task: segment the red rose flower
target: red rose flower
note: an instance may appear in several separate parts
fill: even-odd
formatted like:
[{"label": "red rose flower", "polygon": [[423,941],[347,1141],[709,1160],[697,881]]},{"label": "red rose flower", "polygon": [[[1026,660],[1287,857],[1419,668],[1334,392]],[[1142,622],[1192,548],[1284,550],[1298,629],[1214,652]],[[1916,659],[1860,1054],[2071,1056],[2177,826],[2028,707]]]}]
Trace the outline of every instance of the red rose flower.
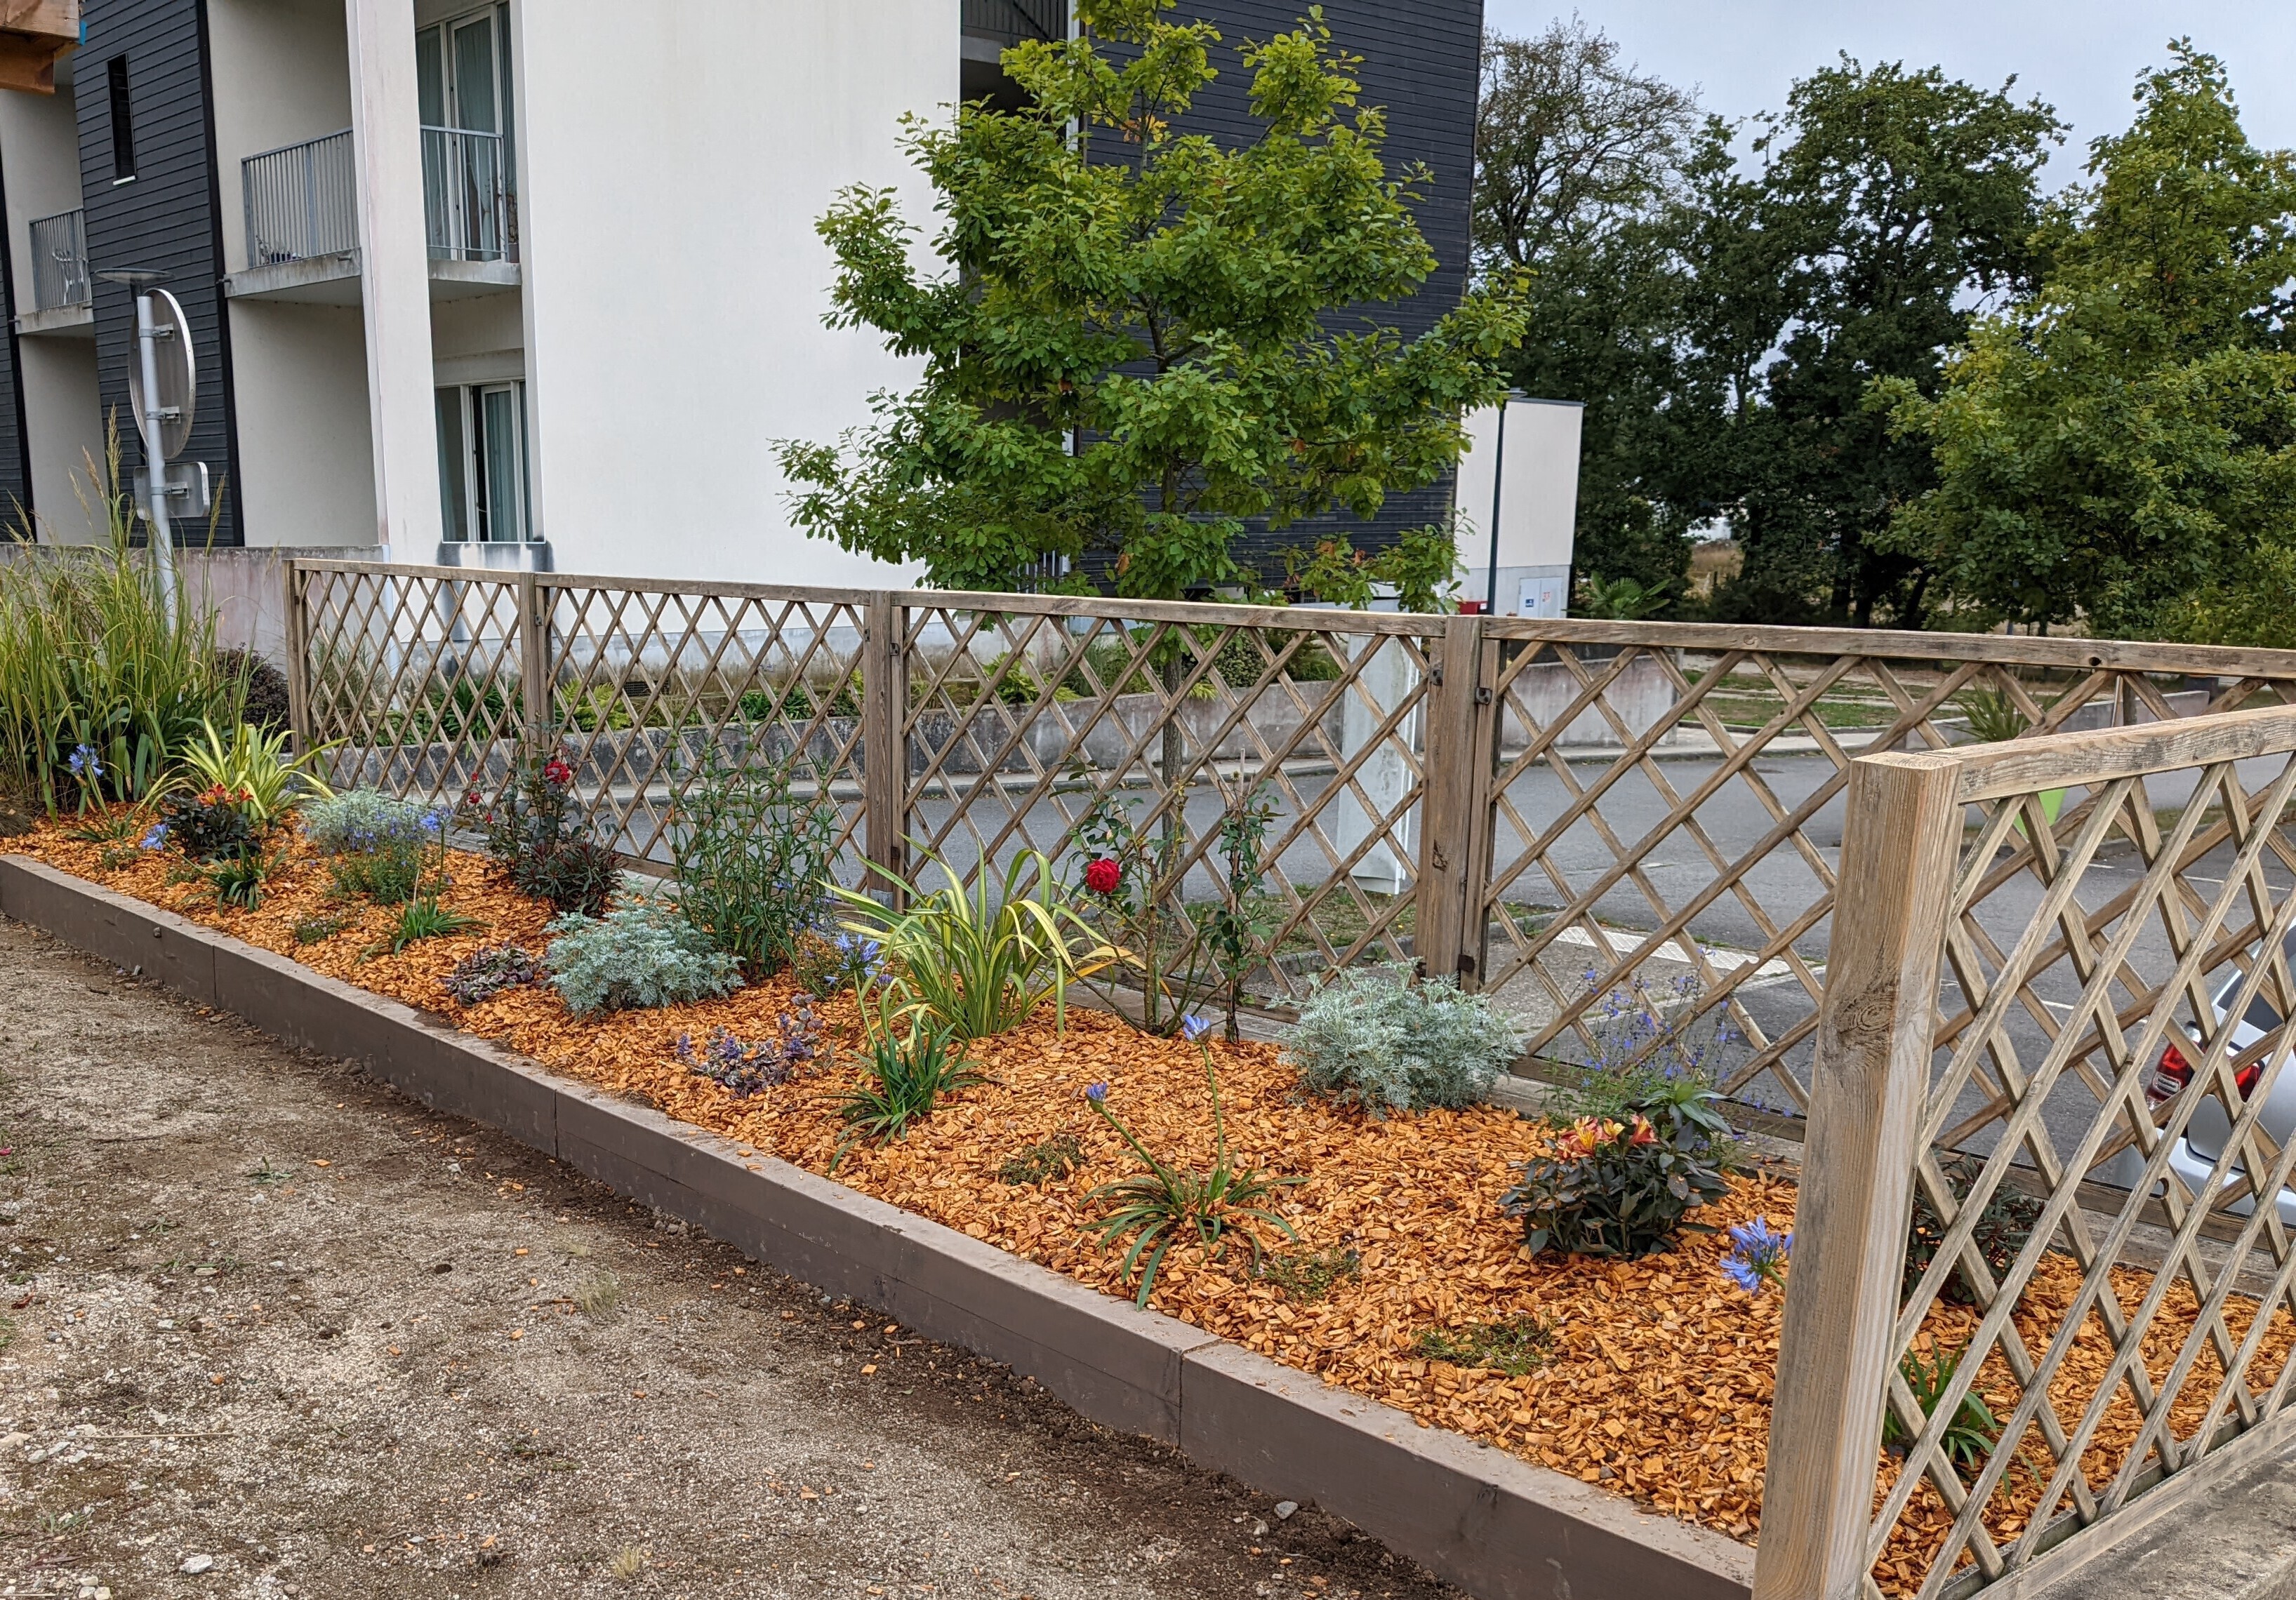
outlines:
[{"label": "red rose flower", "polygon": [[546,781],[554,786],[564,787],[570,785],[573,774],[570,765],[561,757],[553,757],[544,765],[543,775]]},{"label": "red rose flower", "polygon": [[1088,890],[1104,896],[1113,894],[1121,885],[1121,869],[1118,862],[1111,858],[1101,857],[1089,861],[1085,870],[1085,885]]}]

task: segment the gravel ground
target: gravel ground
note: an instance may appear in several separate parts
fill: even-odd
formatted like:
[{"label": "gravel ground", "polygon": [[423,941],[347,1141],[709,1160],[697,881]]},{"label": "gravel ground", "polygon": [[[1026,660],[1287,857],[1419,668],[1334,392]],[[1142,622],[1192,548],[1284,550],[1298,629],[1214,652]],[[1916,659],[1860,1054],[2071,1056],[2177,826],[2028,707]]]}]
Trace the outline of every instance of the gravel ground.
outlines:
[{"label": "gravel ground", "polygon": [[189,1007],[11,922],[0,926],[0,1596],[121,1600],[147,1596],[487,1597],[584,1596],[1297,1597],[1460,1600],[1456,1591],[1313,1506],[1292,1513],[1159,1447],[1097,1429],[1026,1381],[813,1291],[488,1131],[427,1111],[340,1064],[293,1053],[230,1018]]}]

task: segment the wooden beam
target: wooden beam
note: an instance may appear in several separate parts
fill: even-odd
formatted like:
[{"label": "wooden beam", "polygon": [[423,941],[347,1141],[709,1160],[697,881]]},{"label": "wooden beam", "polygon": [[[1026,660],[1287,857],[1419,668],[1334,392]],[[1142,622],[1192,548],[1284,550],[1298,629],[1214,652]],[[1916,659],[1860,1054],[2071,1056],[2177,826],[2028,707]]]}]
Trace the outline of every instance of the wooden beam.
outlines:
[{"label": "wooden beam", "polygon": [[0,33],[0,88],[53,96],[55,90],[55,63],[70,46],[15,34]]},{"label": "wooden beam", "polygon": [[38,37],[47,40],[76,45],[79,41],[82,25],[80,0],[0,0],[0,30]]},{"label": "wooden beam", "polygon": [[1963,820],[1953,769],[1918,758],[1874,756],[1851,766],[1840,881],[1858,886],[1836,907],[1831,962],[1813,1062],[1806,1162],[1800,1190],[1792,1289],[1784,1302],[1754,1591],[1755,1600],[1857,1600],[1865,1589],[1885,1389],[1900,1290],[1916,1141],[1930,1072],[1938,979]]}]

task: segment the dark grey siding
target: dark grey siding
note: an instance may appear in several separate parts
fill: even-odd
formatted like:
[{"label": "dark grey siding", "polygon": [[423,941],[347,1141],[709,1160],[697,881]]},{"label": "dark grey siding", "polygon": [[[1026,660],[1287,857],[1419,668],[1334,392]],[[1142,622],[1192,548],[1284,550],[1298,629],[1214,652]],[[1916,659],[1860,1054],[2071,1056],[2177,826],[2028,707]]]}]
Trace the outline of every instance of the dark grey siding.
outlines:
[{"label": "dark grey siding", "polygon": [[[86,41],[76,57],[80,147],[88,250],[92,270],[159,269],[170,273],[165,286],[182,303],[192,327],[199,380],[194,430],[180,460],[206,461],[225,508],[214,535],[218,544],[242,543],[233,445],[227,331],[223,313],[221,242],[217,216],[204,8],[201,0],[90,0],[85,10]],[[129,290],[98,281],[94,298],[101,405],[121,427],[124,478],[143,458],[129,405],[127,373],[135,355],[135,313]],[[114,181],[110,96],[102,90],[111,61],[124,54],[127,61],[137,167],[133,182]],[[178,543],[204,543],[209,534],[204,523],[176,529]]]},{"label": "dark grey siding", "polygon": [[[12,251],[0,242],[0,301],[9,316],[4,340],[0,339],[0,538],[20,538],[29,523],[18,512],[29,513],[33,508],[20,363],[12,316],[20,304],[13,275]],[[0,217],[6,216],[5,172],[0,172]]]},{"label": "dark grey siding", "polygon": [[[1362,326],[1366,319],[1396,328],[1406,339],[1424,332],[1460,301],[1467,279],[1473,137],[1478,97],[1482,0],[1324,0],[1323,13],[1339,47],[1362,57],[1360,105],[1383,108],[1387,117],[1386,161],[1390,176],[1415,161],[1432,169],[1415,212],[1439,266],[1415,297],[1333,319],[1334,325]],[[1258,126],[1248,115],[1249,73],[1235,53],[1238,45],[1295,29],[1307,6],[1297,0],[1184,0],[1168,17],[1213,21],[1224,37],[1212,62],[1221,74],[1198,98],[1183,126],[1234,143],[1258,136]],[[1343,532],[1358,549],[1377,549],[1404,529],[1443,520],[1450,506],[1448,478],[1426,489],[1392,497],[1367,526],[1344,515],[1297,525],[1275,535],[1255,527],[1239,553],[1271,580],[1281,576],[1280,548],[1312,544],[1324,527]]]}]

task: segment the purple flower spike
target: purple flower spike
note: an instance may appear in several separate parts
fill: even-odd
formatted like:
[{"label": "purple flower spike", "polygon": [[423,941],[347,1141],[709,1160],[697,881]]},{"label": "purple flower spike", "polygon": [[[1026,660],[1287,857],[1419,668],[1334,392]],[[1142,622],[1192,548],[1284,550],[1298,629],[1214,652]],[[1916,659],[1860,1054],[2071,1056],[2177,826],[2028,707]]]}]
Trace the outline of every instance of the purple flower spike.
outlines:
[{"label": "purple flower spike", "polygon": [[1183,1038],[1190,1041],[1199,1041],[1210,1030],[1212,1024],[1210,1019],[1199,1014],[1192,1014],[1184,1018],[1180,1025],[1180,1032]]},{"label": "purple flower spike", "polygon": [[1108,1091],[1108,1085],[1104,1082],[1096,1082],[1086,1087],[1084,1093],[1087,1100],[1097,1106],[1104,1104]]}]

